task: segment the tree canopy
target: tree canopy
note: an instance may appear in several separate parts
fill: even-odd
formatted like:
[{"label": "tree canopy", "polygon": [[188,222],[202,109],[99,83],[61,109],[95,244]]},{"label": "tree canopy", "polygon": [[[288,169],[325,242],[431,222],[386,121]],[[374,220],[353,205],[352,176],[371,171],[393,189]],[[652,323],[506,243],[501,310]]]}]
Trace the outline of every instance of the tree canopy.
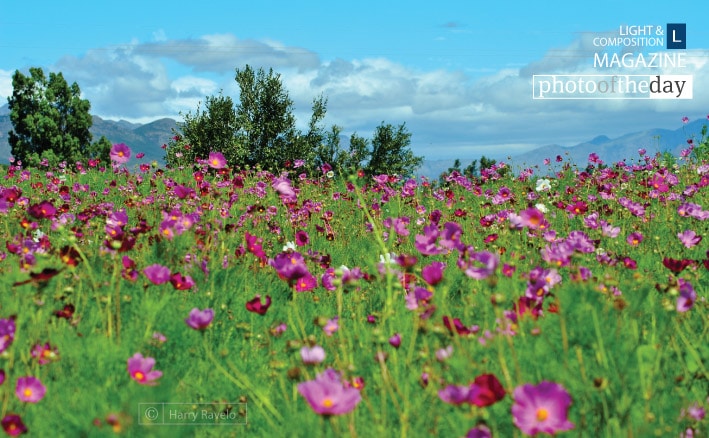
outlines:
[{"label": "tree canopy", "polygon": [[167,149],[166,160],[170,166],[189,166],[197,159],[206,159],[210,151],[218,151],[224,155],[230,166],[255,166],[275,172],[288,167],[297,161],[302,163],[303,170],[313,170],[325,164],[349,171],[361,169],[371,175],[383,173],[411,174],[421,163],[423,158],[414,156],[409,149],[411,135],[403,124],[398,127],[383,122],[376,130],[371,142],[354,133],[350,136],[348,149],[343,148],[340,143],[341,126],[333,125],[327,130],[323,123],[327,110],[327,99],[323,96],[318,96],[313,99],[310,118],[305,132],[297,129],[293,103],[279,75],[272,70],[254,69],[247,64],[243,69],[236,69],[235,79],[239,87],[239,99],[236,103],[229,97],[221,94],[207,97],[202,111],[199,107],[196,112],[186,114],[177,134]]},{"label": "tree canopy", "polygon": [[92,124],[89,101],[81,98],[81,92],[77,83],[68,84],[61,73],[50,72],[48,78],[41,68],[34,67],[29,69],[29,77],[17,70],[12,76],[13,94],[8,99],[10,119],[14,129],[8,133],[13,157],[26,165],[37,165],[43,160],[55,163],[61,161],[76,161],[81,159],[106,157],[110,143],[103,139],[95,144],[91,144],[92,136],[89,130]]}]

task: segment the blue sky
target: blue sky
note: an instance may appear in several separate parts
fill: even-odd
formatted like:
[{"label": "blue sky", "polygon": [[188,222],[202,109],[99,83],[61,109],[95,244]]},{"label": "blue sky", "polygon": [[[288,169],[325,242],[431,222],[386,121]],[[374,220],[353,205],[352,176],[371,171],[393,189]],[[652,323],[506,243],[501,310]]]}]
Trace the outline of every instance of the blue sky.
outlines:
[{"label": "blue sky", "polygon": [[[239,98],[234,76],[235,67],[272,67],[281,74],[302,124],[307,120],[312,99],[322,93],[328,98],[327,125],[339,124],[346,135],[355,131],[367,137],[380,122],[408,124],[414,151],[430,159],[512,155],[540,146],[555,143],[570,146],[604,133],[610,137],[656,127],[679,128],[682,115],[694,119],[709,114],[709,33],[705,24],[709,6],[705,1],[684,2],[677,6],[666,1],[624,2],[613,1],[577,2],[561,1],[516,2],[444,1],[360,1],[356,2],[212,1],[181,3],[125,0],[121,2],[33,1],[30,7],[7,1],[0,9],[0,103],[12,93],[11,76],[16,69],[25,72],[31,65],[62,72],[69,82],[77,81],[94,114],[107,118],[143,122],[195,110],[204,96],[223,93]],[[600,73],[692,75],[693,100],[532,100],[532,74],[596,74]],[[591,45],[592,37],[617,35],[623,25],[651,25],[664,27],[666,23],[687,23],[686,65],[681,68],[601,69],[593,66],[593,53],[605,50]]]}]

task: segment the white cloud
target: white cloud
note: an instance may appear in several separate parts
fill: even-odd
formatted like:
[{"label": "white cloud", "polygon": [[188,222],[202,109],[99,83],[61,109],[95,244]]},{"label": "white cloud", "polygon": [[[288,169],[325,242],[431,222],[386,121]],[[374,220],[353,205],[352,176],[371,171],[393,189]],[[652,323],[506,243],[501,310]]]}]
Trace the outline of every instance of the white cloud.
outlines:
[{"label": "white cloud", "polygon": [[13,87],[12,86],[12,75],[15,73],[13,72],[0,69],[0,106],[6,105],[8,97],[12,96]]},{"label": "white cloud", "polygon": [[[542,58],[527,65],[488,72],[485,76],[467,71],[434,70],[422,71],[383,58],[337,59],[323,62],[311,51],[274,41],[242,40],[231,34],[208,35],[190,40],[160,40],[161,34],[156,34],[157,42],[145,43],[134,41],[126,45],[89,50],[83,57],[63,57],[55,66],[70,81],[77,80],[96,115],[142,121],[194,111],[205,96],[217,94],[220,90],[238,101],[238,87],[234,79],[234,69],[247,63],[255,67],[273,67],[279,74],[295,106],[299,127],[307,123],[313,98],[321,94],[328,99],[327,125],[339,124],[347,135],[354,131],[367,137],[382,120],[396,125],[405,122],[412,134],[412,146],[417,153],[430,153],[443,158],[475,158],[489,152],[514,153],[550,143],[572,145],[602,134],[612,136],[655,127],[669,127],[683,115],[703,114],[708,109],[702,105],[709,100],[709,50],[686,50],[687,65],[680,74],[694,75],[694,99],[690,101],[541,101],[532,99],[531,75],[546,73],[598,74],[592,63],[592,48],[588,35],[583,34],[567,47],[551,50]],[[0,95],[11,92],[10,72],[0,71]],[[182,69],[172,69],[176,61]]]},{"label": "white cloud", "polygon": [[285,45],[275,42],[267,42],[249,39],[240,39],[232,34],[216,34],[214,35],[205,35],[197,39],[189,39],[162,41],[136,45],[135,53],[151,58],[165,58],[172,59],[199,72],[213,72],[222,73],[232,71],[237,67],[248,64],[257,67],[262,66],[276,69],[295,67],[302,70],[317,68],[320,62],[315,53],[303,48]]}]

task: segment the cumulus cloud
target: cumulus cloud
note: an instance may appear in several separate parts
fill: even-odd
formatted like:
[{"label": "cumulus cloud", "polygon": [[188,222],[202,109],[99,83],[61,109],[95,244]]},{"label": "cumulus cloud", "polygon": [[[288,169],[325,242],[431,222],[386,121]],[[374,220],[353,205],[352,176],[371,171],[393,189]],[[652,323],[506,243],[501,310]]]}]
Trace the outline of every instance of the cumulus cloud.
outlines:
[{"label": "cumulus cloud", "polygon": [[0,69],[0,106],[4,106],[7,102],[7,98],[12,95],[12,76],[14,72],[4,70]]},{"label": "cumulus cloud", "polygon": [[167,40],[137,45],[134,50],[136,54],[152,58],[166,58],[174,60],[199,72],[215,72],[219,73],[230,72],[236,67],[248,64],[255,67],[271,67],[275,69],[288,68],[294,68],[305,70],[317,68],[320,63],[318,56],[313,52],[303,48],[284,45],[274,41],[261,41],[250,39],[240,39],[231,34],[206,35],[196,39]]},{"label": "cumulus cloud", "polygon": [[[193,111],[205,96],[217,94],[221,90],[238,102],[238,87],[234,80],[234,68],[249,64],[254,67],[275,68],[294,103],[299,125],[307,124],[313,98],[323,94],[328,100],[327,125],[339,124],[347,135],[354,131],[367,137],[381,121],[397,125],[405,122],[412,135],[412,147],[416,153],[448,158],[475,158],[481,155],[503,155],[553,143],[572,145],[602,134],[612,136],[653,127],[669,127],[681,115],[701,114],[707,109],[700,106],[709,99],[709,81],[708,50],[686,50],[687,65],[680,74],[694,75],[694,101],[541,101],[532,99],[532,74],[599,74],[592,64],[594,50],[590,34],[582,33],[566,47],[550,50],[541,58],[522,66],[484,73],[441,69],[423,71],[383,58],[321,60],[315,52],[274,41],[242,40],[231,34],[208,35],[193,39],[171,40],[162,34],[152,43],[132,42],[126,45],[94,49],[79,57],[67,56],[58,61],[55,67],[70,81],[77,81],[92,104],[92,113],[106,117],[143,121]],[[0,94],[11,94],[10,72],[0,71]]]}]

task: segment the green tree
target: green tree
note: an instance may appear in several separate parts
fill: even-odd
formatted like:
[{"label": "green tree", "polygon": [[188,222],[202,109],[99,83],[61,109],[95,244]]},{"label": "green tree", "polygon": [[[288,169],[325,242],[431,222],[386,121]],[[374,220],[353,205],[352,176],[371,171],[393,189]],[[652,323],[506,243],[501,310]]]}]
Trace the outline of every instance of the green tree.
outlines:
[{"label": "green tree", "polygon": [[412,134],[408,132],[404,123],[395,128],[390,124],[385,124],[382,122],[376,129],[371,142],[372,147],[370,159],[365,170],[368,175],[389,174],[397,174],[403,176],[410,176],[421,164],[424,158],[415,156],[409,148]]},{"label": "green tree", "polygon": [[90,151],[92,135],[89,131],[93,120],[89,113],[90,102],[80,97],[80,87],[75,83],[68,85],[62,74],[50,72],[48,79],[41,68],[30,68],[30,75],[26,76],[16,70],[12,78],[13,94],[8,100],[11,122],[14,129],[8,133],[12,156],[26,165],[37,165],[43,158],[52,161],[76,161],[87,157]]},{"label": "green tree", "polygon": [[293,103],[284,87],[279,75],[270,68],[268,74],[261,68],[256,72],[248,64],[243,70],[237,69],[235,78],[240,90],[240,102],[236,109],[237,123],[239,127],[237,134],[237,141],[246,152],[245,163],[253,166],[258,164],[264,169],[276,170],[282,168],[286,161],[300,159],[307,143],[300,140],[295,125],[295,117],[293,113]]},{"label": "green tree", "polygon": [[221,152],[231,165],[239,165],[243,163],[247,155],[245,149],[238,144],[236,136],[239,126],[232,98],[224,95],[220,92],[218,96],[207,96],[205,102],[203,111],[199,105],[194,113],[189,112],[183,116],[183,121],[177,125],[181,134],[174,136],[166,151],[166,161],[169,166],[191,165],[198,159],[206,159],[211,151]]},{"label": "green tree", "polygon": [[483,155],[480,159],[480,170],[485,170],[490,168],[496,164],[496,160],[488,158],[487,157]]},{"label": "green tree", "polygon": [[463,170],[463,174],[467,177],[472,178],[478,175],[478,170],[477,168],[478,160],[474,160]]}]

